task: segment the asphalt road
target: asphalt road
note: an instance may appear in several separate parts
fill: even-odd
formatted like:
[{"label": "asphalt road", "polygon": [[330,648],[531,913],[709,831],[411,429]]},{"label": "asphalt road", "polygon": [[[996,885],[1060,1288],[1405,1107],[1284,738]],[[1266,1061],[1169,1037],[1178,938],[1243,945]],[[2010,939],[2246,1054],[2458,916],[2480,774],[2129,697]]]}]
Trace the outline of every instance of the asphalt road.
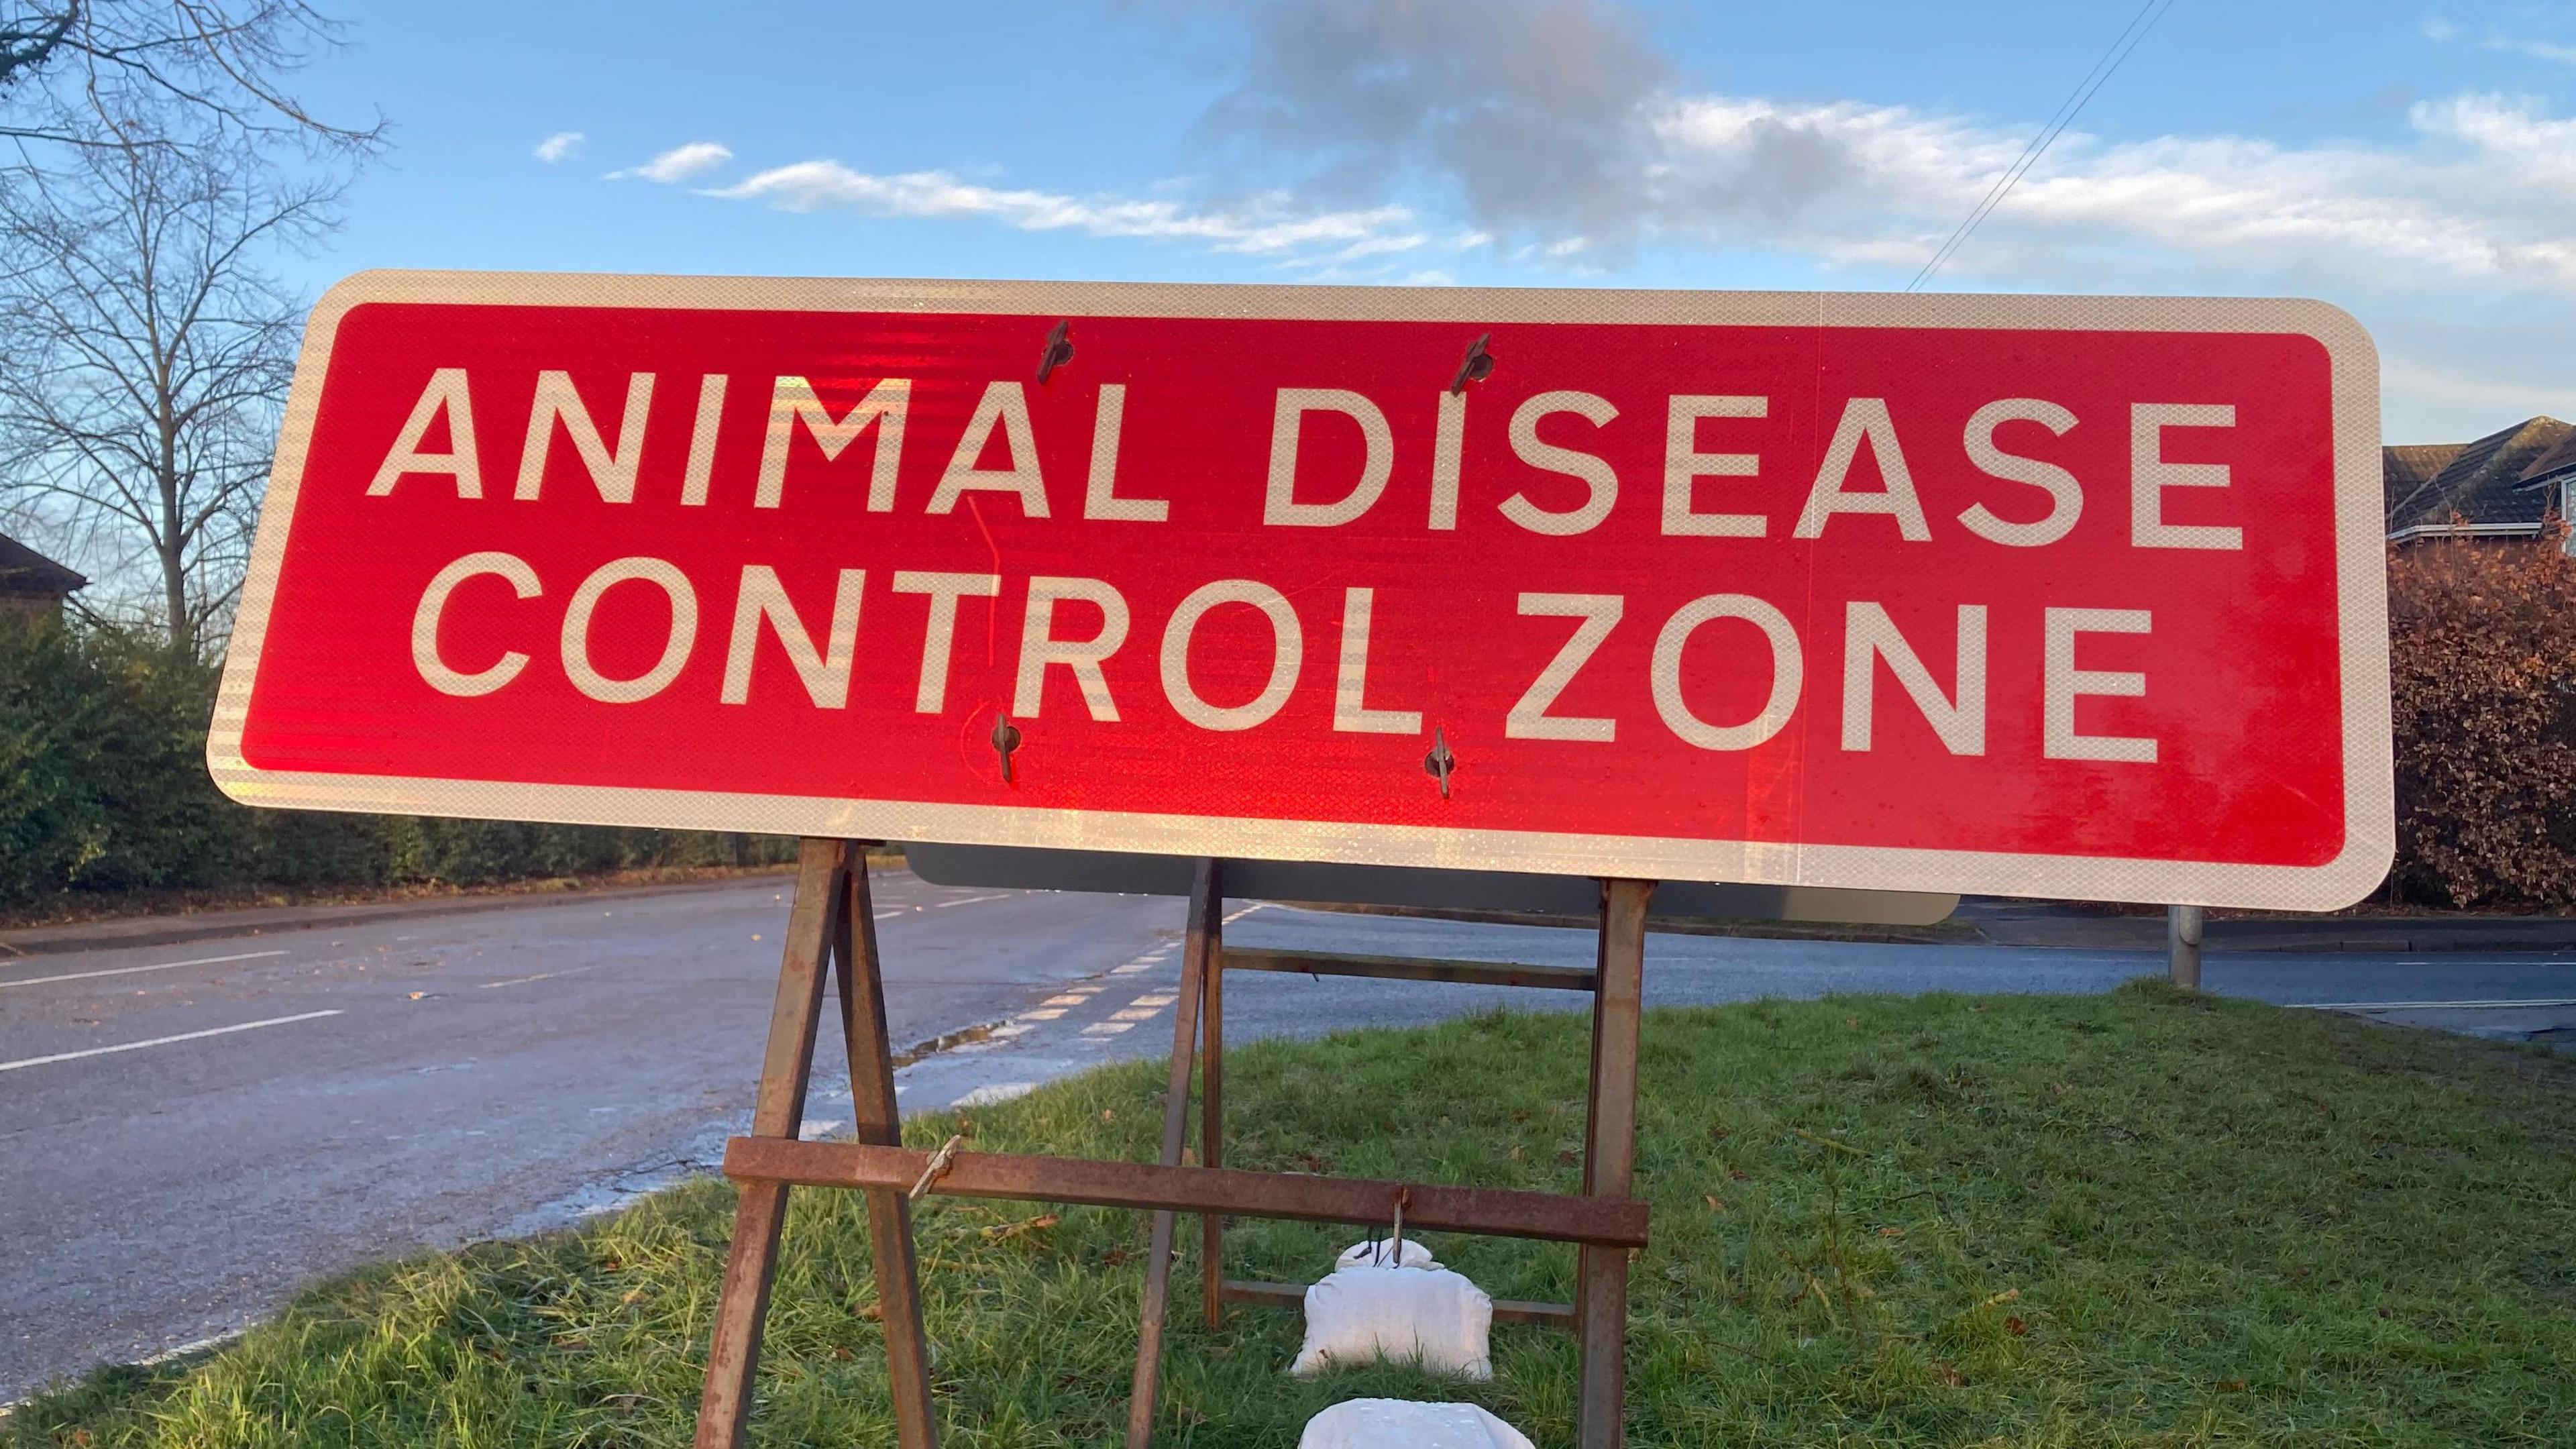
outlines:
[{"label": "asphalt road", "polygon": [[[313,1277],[411,1251],[556,1227],[712,1165],[725,1137],[746,1123],[786,915],[784,880],[175,946],[40,957],[0,964],[0,1402],[98,1362],[132,1360],[237,1330]],[[898,1076],[907,1111],[1002,1099],[1069,1070],[1168,1050],[1183,904],[1177,900],[947,889],[898,873],[879,877],[876,906],[897,1047],[982,1025],[992,1036],[925,1057]],[[1957,946],[1868,945],[1654,935],[1645,976],[1650,1005],[1860,991],[2087,992],[2162,968],[2155,954]],[[2206,987],[2283,1003],[2479,1003],[2376,1010],[2383,1019],[2498,1035],[2576,1039],[2576,957],[2212,955]],[[1570,994],[1248,973],[1227,976],[1228,1039],[1429,1021],[1484,1007],[1579,1009]],[[1229,939],[1245,944],[1589,965],[1587,932],[1411,920],[1238,904]],[[827,1031],[809,1109],[809,1134],[848,1130],[847,1072]]]}]

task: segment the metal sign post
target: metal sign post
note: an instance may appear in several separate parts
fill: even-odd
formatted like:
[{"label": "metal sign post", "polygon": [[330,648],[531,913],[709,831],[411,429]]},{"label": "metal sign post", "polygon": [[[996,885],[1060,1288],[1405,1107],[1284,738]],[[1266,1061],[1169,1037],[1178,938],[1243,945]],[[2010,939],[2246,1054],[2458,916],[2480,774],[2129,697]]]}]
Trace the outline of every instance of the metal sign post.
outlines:
[{"label": "metal sign post", "polygon": [[[947,1150],[930,1154],[901,1147],[863,847],[848,840],[806,839],[752,1133],[728,1143],[723,1170],[741,1186],[734,1238],[724,1277],[695,1442],[699,1449],[733,1449],[745,1440],[765,1316],[790,1186],[828,1186],[864,1190],[901,1449],[928,1449],[937,1442],[907,1197],[915,1191],[1136,1208],[1153,1212],[1127,1436],[1130,1449],[1151,1443],[1179,1212],[1202,1215],[1202,1296],[1211,1325],[1226,1301],[1276,1305],[1302,1289],[1222,1279],[1222,1220],[1226,1215],[1375,1225],[1397,1217],[1416,1228],[1571,1242],[1579,1248],[1576,1304],[1497,1304],[1497,1319],[1574,1328],[1580,1348],[1579,1444],[1585,1449],[1621,1446],[1628,1256],[1647,1242],[1647,1208],[1631,1196],[1644,925],[1652,882],[1604,880],[1594,969],[1259,951],[1229,953],[1222,944],[1223,867],[1212,859],[1196,863],[1159,1161],[1147,1164]],[[1221,983],[1226,967],[1589,990],[1595,999],[1583,1189],[1579,1195],[1323,1177],[1222,1167]],[[828,961],[838,986],[858,1117],[856,1141],[807,1143],[799,1135]],[[1193,1065],[1202,1066],[1203,1162],[1183,1165]]]}]

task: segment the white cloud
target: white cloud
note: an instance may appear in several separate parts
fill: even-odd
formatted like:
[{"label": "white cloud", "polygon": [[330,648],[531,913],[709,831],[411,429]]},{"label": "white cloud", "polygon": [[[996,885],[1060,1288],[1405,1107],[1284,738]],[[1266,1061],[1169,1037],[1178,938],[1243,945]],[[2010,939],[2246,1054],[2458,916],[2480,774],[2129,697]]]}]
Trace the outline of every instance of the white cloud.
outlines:
[{"label": "white cloud", "polygon": [[586,138],[584,133],[576,131],[559,131],[548,136],[534,148],[533,153],[537,160],[550,164],[567,159],[577,154]]},{"label": "white cloud", "polygon": [[2482,49],[2510,52],[2562,64],[2576,65],[2576,45],[2537,39],[2491,35],[2480,44]]},{"label": "white cloud", "polygon": [[700,175],[732,159],[734,152],[720,143],[700,141],[689,143],[661,152],[642,165],[608,173],[607,180],[635,177],[667,184],[680,182]]},{"label": "white cloud", "polygon": [[[2414,105],[2394,138],[2295,145],[2241,135],[2169,135],[2124,141],[2068,131],[1934,279],[1937,287],[2322,296],[2361,314],[2386,344],[2391,435],[2473,435],[2533,411],[2576,412],[2576,374],[2562,343],[2576,293],[2576,122],[2536,100],[2471,92]],[[1618,273],[1627,236],[1655,249],[1701,246],[1800,258],[1867,287],[1908,280],[2023,149],[2030,129],[1906,106],[1792,102],[1727,94],[1659,95],[1640,117],[1646,157],[1619,211],[1599,196],[1549,215],[1522,208],[1507,231],[1486,226],[1471,202],[1423,203],[1418,189],[1378,204],[1329,202],[1292,188],[1212,196],[1203,181],[1086,195],[968,181],[947,170],[871,173],[825,158],[778,166],[704,193],[793,211],[977,221],[1024,231],[1147,241],[1240,255],[1313,281],[1451,281],[1423,262],[1491,248],[1505,263],[1579,280]],[[675,180],[727,159],[722,148],[703,143],[667,153],[639,173]]]},{"label": "white cloud", "polygon": [[1303,210],[1278,194],[1204,204],[1162,198],[1082,197],[1034,190],[996,188],[969,183],[946,171],[922,171],[888,175],[860,172],[833,160],[812,160],[774,168],[709,194],[765,202],[780,209],[804,212],[839,206],[881,216],[941,219],[983,219],[1026,231],[1074,230],[1097,237],[1192,241],[1218,251],[1270,255],[1330,247],[1353,256],[1409,250],[1429,239],[1403,230],[1413,214],[1401,205],[1334,211]]},{"label": "white cloud", "polygon": [[2437,43],[2447,43],[2459,35],[2458,27],[2443,17],[2431,15],[2421,23],[2421,33],[2427,38]]},{"label": "white cloud", "polygon": [[[2562,221],[2576,195],[2576,121],[2552,119],[2531,103],[2471,94],[2412,109],[2413,145],[2382,149],[2347,143],[2298,148],[2246,137],[2165,137],[2116,144],[2070,132],[2011,194],[1943,274],[2037,287],[2143,285],[2178,280],[2246,287],[2353,285],[2377,294],[2469,283],[2576,298],[2576,247]],[[1651,223],[1661,231],[1786,248],[1845,265],[1902,268],[1925,259],[2021,149],[2023,134],[1902,107],[1786,104],[1757,99],[1703,97],[1673,102],[1658,126],[1666,144],[1650,203]]]}]

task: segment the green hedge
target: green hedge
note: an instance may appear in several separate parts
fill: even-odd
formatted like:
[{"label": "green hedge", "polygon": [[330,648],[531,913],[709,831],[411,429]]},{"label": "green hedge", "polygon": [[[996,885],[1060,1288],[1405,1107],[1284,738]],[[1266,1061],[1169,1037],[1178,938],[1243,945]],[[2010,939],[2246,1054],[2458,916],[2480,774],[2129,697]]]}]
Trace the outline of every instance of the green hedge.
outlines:
[{"label": "green hedge", "polygon": [[122,632],[0,615],[0,903],[23,905],[62,893],[255,886],[312,887],[487,883],[653,866],[769,864],[793,858],[794,842],[781,837],[245,809],[222,796],[209,780],[202,755],[217,671]]}]

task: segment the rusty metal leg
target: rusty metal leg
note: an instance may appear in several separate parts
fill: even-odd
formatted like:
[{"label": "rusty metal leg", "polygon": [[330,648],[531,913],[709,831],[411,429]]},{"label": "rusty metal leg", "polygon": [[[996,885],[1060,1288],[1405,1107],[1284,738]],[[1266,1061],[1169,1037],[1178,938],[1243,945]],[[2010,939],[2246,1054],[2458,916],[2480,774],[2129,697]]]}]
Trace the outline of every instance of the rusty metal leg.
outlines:
[{"label": "rusty metal leg", "polygon": [[[802,842],[797,889],[789,924],[752,1127],[753,1136],[795,1139],[801,1126],[828,953],[853,848],[847,841],[808,838]],[[785,1184],[763,1182],[743,1184],[714,1328],[695,1439],[696,1449],[737,1449],[743,1444],[764,1321],[787,1204]]]},{"label": "rusty metal leg", "polygon": [[[846,874],[846,897],[835,939],[836,979],[853,1096],[856,1141],[874,1146],[900,1146],[900,1116],[896,1097],[869,881],[863,851]],[[899,1449],[933,1449],[937,1438],[919,1293],[917,1261],[907,1195],[896,1191],[869,1191],[866,1198],[876,1288],[886,1350]]]},{"label": "rusty metal leg", "polygon": [[[1223,1165],[1222,1077],[1222,985],[1224,958],[1221,940],[1222,921],[1220,912],[1213,914],[1208,925],[1210,941],[1202,971],[1201,1162],[1212,1169]],[[1212,1331],[1221,1327],[1223,1311],[1223,1215],[1212,1213],[1202,1216],[1202,1284],[1204,1325]]]},{"label": "rusty metal leg", "polygon": [[[1175,1022],[1160,1161],[1167,1166],[1179,1165],[1185,1139],[1192,1064],[1197,1048],[1197,1024],[1206,969],[1217,948],[1222,898],[1216,861],[1201,859],[1196,866]],[[1174,1213],[1156,1210],[1152,1218],[1137,1362],[1133,1378],[1126,1445],[1131,1449],[1148,1449],[1158,1398],[1159,1369],[1174,1246]]]},{"label": "rusty metal leg", "polygon": [[[1625,1198],[1631,1195],[1636,1109],[1637,1067],[1644,923],[1652,882],[1612,880],[1603,884],[1583,1191],[1585,1195]],[[1577,1300],[1580,1346],[1578,1442],[1582,1449],[1619,1449],[1623,1442],[1624,1361],[1628,1259],[1626,1249],[1585,1245],[1579,1250]]]}]

